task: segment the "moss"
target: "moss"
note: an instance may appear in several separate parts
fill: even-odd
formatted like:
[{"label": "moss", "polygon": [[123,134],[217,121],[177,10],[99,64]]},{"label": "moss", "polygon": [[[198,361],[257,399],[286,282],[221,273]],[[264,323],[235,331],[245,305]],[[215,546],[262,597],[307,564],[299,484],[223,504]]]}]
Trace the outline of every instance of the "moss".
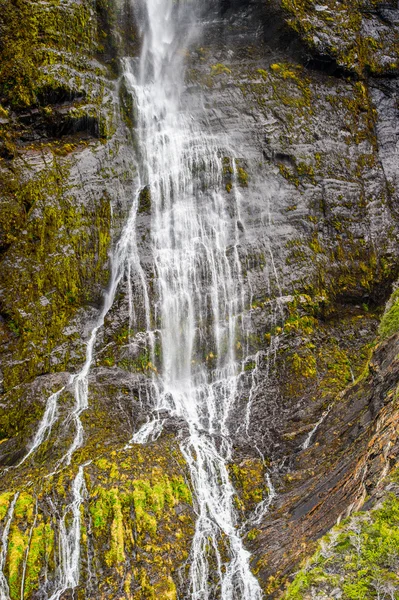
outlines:
[{"label": "moss", "polygon": [[294,167],[288,167],[282,163],[278,163],[278,168],[281,175],[288,181],[298,187],[300,182],[296,174]]},{"label": "moss", "polygon": [[94,493],[96,500],[90,504],[90,512],[92,517],[94,530],[95,535],[99,535],[100,532],[106,528],[108,519],[110,515],[110,508],[106,491],[99,488]]},{"label": "moss", "polygon": [[163,598],[166,600],[177,600],[177,592],[175,584],[171,577],[166,577],[164,580],[158,583],[154,586],[155,598]]},{"label": "moss", "polygon": [[379,328],[379,332],[380,336],[384,339],[390,336],[399,331],[399,290],[396,290],[392,295],[388,303],[388,307],[383,316]]},{"label": "moss", "polygon": [[105,555],[105,561],[108,566],[115,565],[119,565],[125,561],[124,540],[124,531],[122,509],[121,501],[120,501],[118,489],[114,488],[108,491],[108,499],[112,507],[112,520],[110,534],[110,550]]},{"label": "moss", "polygon": [[[311,296],[307,294],[299,294],[287,305],[289,316],[285,319],[281,333],[296,339],[288,341],[288,347],[279,351],[282,371],[281,385],[284,395],[290,398],[299,397],[309,394],[309,399],[332,398],[342,391],[358,377],[365,375],[370,357],[370,344],[377,325],[377,316],[373,310],[360,308],[344,308],[340,305],[334,309],[325,292],[319,296]],[[297,436],[292,437],[288,433],[286,439],[293,439]],[[369,330],[369,335],[364,334]]]},{"label": "moss", "polygon": [[291,359],[292,368],[295,376],[302,378],[315,378],[317,374],[316,362],[316,358],[309,352],[305,351],[300,354],[296,352],[292,354]]},{"label": "moss", "polygon": [[228,67],[221,63],[214,64],[216,65],[211,66],[211,76],[215,76],[223,74],[231,74],[231,70]]},{"label": "moss", "polygon": [[[192,495],[182,476],[177,473],[170,474],[170,456],[175,454],[170,450],[153,453],[152,449],[138,446],[127,452],[115,463],[117,454],[98,459],[90,474],[98,483],[90,489],[89,509],[94,548],[98,561],[104,562],[110,581],[118,587],[122,579],[128,591],[133,596],[136,585],[140,581],[139,598],[175,597],[175,585],[172,578],[175,566],[188,558],[189,539],[192,534],[192,520],[188,513]],[[129,558],[133,553],[136,557],[132,568],[129,564]],[[134,579],[126,584],[126,577],[131,571]],[[113,469],[118,473],[118,480],[112,478]],[[180,459],[176,456],[176,466]]]},{"label": "moss", "polygon": [[182,502],[191,505],[192,503],[192,495],[190,489],[187,484],[184,480],[182,476],[179,476],[172,478],[171,483],[173,502],[175,504]]},{"label": "moss", "polygon": [[161,477],[155,485],[151,485],[149,481],[143,480],[138,480],[134,481],[133,499],[138,533],[143,535],[146,531],[152,536],[156,536],[157,526],[157,522],[156,515],[159,515],[164,509],[165,505],[173,506],[181,501],[187,502],[191,501],[191,494],[185,483],[180,479],[170,481],[168,478]]},{"label": "moss", "polygon": [[[110,205],[106,196],[89,209],[77,205],[75,198],[68,193],[69,167],[54,158],[45,169],[22,185],[15,195],[21,204],[30,207],[31,215],[25,225],[25,235],[19,237],[3,259],[0,279],[4,284],[3,310],[8,316],[9,327],[18,333],[18,339],[14,339],[13,350],[18,357],[18,362],[4,370],[5,389],[9,388],[45,371],[54,370],[54,361],[50,361],[51,351],[62,342],[62,331],[78,308],[87,301],[94,299],[92,290],[97,282],[105,284],[108,272],[103,268],[108,259],[108,248],[110,240]],[[58,370],[65,366],[59,363]]]},{"label": "moss", "polygon": [[[46,74],[39,68],[45,64],[51,64],[54,60],[54,51],[60,48],[72,52],[89,50],[93,43],[93,32],[90,10],[84,3],[75,3],[69,6],[69,10],[62,10],[58,1],[54,0],[47,3],[45,7],[38,3],[33,3],[26,0],[15,0],[12,6],[5,0],[1,0],[0,7],[1,20],[3,35],[1,47],[0,92],[3,102],[16,107],[23,107],[30,106],[38,102],[41,87],[46,81]],[[24,28],[20,27],[20,22],[24,22]]]},{"label": "moss", "polygon": [[281,103],[285,106],[294,110],[300,115],[311,112],[312,97],[310,86],[310,81],[303,68],[299,65],[288,63],[277,63],[270,66],[271,74],[270,81],[273,91],[273,97],[275,101]]},{"label": "moss", "polygon": [[254,528],[255,529],[252,529],[248,532],[247,537],[248,540],[251,541],[255,540],[258,536],[260,532],[259,530]]},{"label": "moss", "polygon": [[[185,471],[184,459],[171,436],[164,436],[159,441],[144,446],[134,446],[128,450],[105,447],[99,443],[90,447],[91,463],[85,467],[85,481],[87,494],[81,507],[81,587],[83,595],[95,593],[96,597],[108,597],[111,589],[125,591],[127,598],[176,598],[177,571],[187,560],[194,529],[191,493],[183,475]],[[72,499],[71,490],[76,467],[67,468],[49,478],[43,478],[46,469],[26,467],[19,472],[16,482],[21,487],[20,500],[10,528],[9,549],[5,575],[12,591],[11,600],[20,600],[24,560],[26,565],[23,599],[33,598],[46,580],[53,583],[58,562],[58,547],[54,546],[56,528],[53,524],[64,514]],[[86,585],[89,568],[103,574],[90,592]],[[0,498],[0,505],[4,504],[4,515],[14,494],[6,492]],[[24,483],[30,483],[31,494],[24,491]],[[66,526],[71,527],[71,515],[69,511]],[[37,509],[31,514],[37,494]],[[87,565],[87,556],[92,566]],[[73,457],[80,462],[81,457]]]},{"label": "moss", "polygon": [[[98,0],[93,7],[91,2],[74,2],[66,5],[57,0],[50,0],[45,3],[17,0],[11,5],[5,0],[0,0],[0,21],[3,34],[0,49],[0,97],[4,103],[17,110],[40,105],[49,122],[55,117],[62,120],[61,113],[52,114],[51,104],[57,104],[66,98],[75,100],[74,106],[67,112],[65,123],[77,116],[73,111],[80,111],[82,116],[89,118],[93,117],[100,136],[108,137],[114,128],[112,101],[105,94],[104,78],[100,78],[108,69],[93,64],[89,59],[100,56],[107,65],[111,76],[115,76],[116,34],[119,24],[116,19],[117,5],[113,2]],[[124,31],[119,33],[120,47],[125,42],[130,43],[134,36],[131,25],[123,24]],[[20,27],[22,21],[25,27]]]},{"label": "moss", "polygon": [[[318,10],[317,4],[306,0],[281,0],[282,6],[286,13],[288,25],[294,29],[311,49],[323,55],[328,54],[335,59],[339,65],[362,76],[366,76],[370,72],[374,74],[390,73],[398,67],[398,34],[395,28],[379,24],[374,28],[370,27],[369,22],[374,18],[368,4],[363,0],[344,0],[338,4],[331,0],[326,0],[322,10]],[[382,0],[374,0],[370,3],[376,6],[382,4]],[[376,32],[371,35],[365,35],[364,29]]]},{"label": "moss", "polygon": [[252,512],[260,502],[267,497],[269,491],[265,481],[266,471],[264,462],[259,459],[247,459],[238,464],[234,464],[229,465],[229,470],[231,474],[233,483],[238,495],[238,507],[245,512]]},{"label": "moss", "polygon": [[244,371],[251,371],[256,368],[256,363],[253,361],[248,361],[250,362],[246,362],[244,366]]},{"label": "moss", "polygon": [[242,187],[246,187],[248,184],[248,174],[242,167],[238,167],[237,170],[237,179],[239,183]]},{"label": "moss", "polygon": [[29,547],[29,551],[27,556],[25,582],[24,587],[24,599],[30,598],[33,591],[39,588],[39,579],[42,569],[49,565],[49,561],[54,548],[54,532],[49,523],[42,522],[33,529]]},{"label": "moss", "polygon": [[35,504],[35,499],[29,494],[23,491],[19,496],[15,505],[14,512],[14,517],[17,519],[23,519],[27,521],[27,522],[31,522],[33,517],[33,513]]},{"label": "moss", "polygon": [[22,575],[23,562],[26,552],[28,544],[28,535],[23,533],[17,525],[12,525],[10,531],[7,552],[7,561],[6,565],[8,576],[7,576],[11,600],[19,600],[20,596],[20,590]]},{"label": "moss", "polygon": [[8,511],[11,500],[13,498],[14,494],[13,492],[5,492],[0,495],[0,521],[2,521],[5,517]]},{"label": "moss", "polygon": [[151,193],[150,188],[149,186],[145,186],[140,192],[139,197],[139,203],[138,212],[141,213],[146,213],[150,212],[151,208]]},{"label": "moss", "polygon": [[284,323],[283,331],[286,333],[300,333],[304,335],[311,335],[314,331],[318,324],[316,318],[310,315],[300,315],[297,313],[293,313],[295,314],[290,315]]}]

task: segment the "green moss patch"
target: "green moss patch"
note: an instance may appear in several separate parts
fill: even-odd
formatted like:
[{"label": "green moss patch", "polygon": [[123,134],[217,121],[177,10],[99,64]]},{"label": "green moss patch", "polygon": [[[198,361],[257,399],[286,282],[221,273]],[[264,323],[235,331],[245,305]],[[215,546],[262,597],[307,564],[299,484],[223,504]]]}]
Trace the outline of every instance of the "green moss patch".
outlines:
[{"label": "green moss patch", "polygon": [[387,309],[382,318],[379,329],[379,333],[383,339],[388,337],[399,331],[399,290],[396,290],[392,295],[389,301]]}]

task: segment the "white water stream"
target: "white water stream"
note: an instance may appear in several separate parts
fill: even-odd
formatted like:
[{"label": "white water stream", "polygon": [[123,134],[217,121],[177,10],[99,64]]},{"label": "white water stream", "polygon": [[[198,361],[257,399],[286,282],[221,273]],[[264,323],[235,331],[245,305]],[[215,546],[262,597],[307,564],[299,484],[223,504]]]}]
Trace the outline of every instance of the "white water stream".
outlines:
[{"label": "white water stream", "polygon": [[192,117],[181,110],[180,101],[183,84],[183,70],[180,57],[192,29],[193,4],[179,5],[170,0],[147,0],[147,21],[140,67],[137,73],[126,61],[126,76],[137,102],[139,120],[137,132],[142,161],[140,186],[150,186],[152,213],[152,242],[157,278],[156,316],[160,324],[163,367],[157,381],[153,421],[145,424],[131,441],[144,442],[159,431],[158,412],[164,411],[183,419],[188,427],[188,434],[181,443],[181,448],[190,469],[198,513],[191,555],[191,599],[202,600],[219,597],[223,600],[259,600],[263,594],[249,567],[249,556],[238,533],[233,501],[235,492],[229,477],[227,464],[231,457],[231,445],[228,428],[228,418],[236,397],[238,373],[235,348],[240,326],[238,316],[242,310],[242,280],[238,250],[239,197],[232,192],[227,203],[223,189],[223,164],[220,146],[215,139],[204,133]]},{"label": "white water stream", "polygon": [[0,600],[9,600],[9,587],[6,578],[4,574],[4,568],[6,563],[8,546],[8,537],[11,524],[14,513],[14,509],[19,495],[18,491],[14,496],[14,497],[9,507],[6,517],[6,519],[2,535],[0,557]]},{"label": "white water stream", "polygon": [[[49,597],[49,600],[59,600],[66,590],[75,588],[79,584],[80,568],[80,551],[81,529],[81,515],[80,511],[86,489],[84,481],[84,465],[79,467],[78,472],[73,482],[72,489],[72,503],[66,507],[64,514],[59,523],[59,543],[58,547],[59,563],[57,571],[56,591]],[[67,526],[67,517],[72,516],[71,525]]]},{"label": "white water stream", "polygon": [[316,432],[320,426],[324,421],[329,414],[334,404],[330,404],[327,408],[322,414],[320,418],[317,422],[313,427],[306,438],[301,447],[303,451],[304,450],[308,449],[314,436]]}]

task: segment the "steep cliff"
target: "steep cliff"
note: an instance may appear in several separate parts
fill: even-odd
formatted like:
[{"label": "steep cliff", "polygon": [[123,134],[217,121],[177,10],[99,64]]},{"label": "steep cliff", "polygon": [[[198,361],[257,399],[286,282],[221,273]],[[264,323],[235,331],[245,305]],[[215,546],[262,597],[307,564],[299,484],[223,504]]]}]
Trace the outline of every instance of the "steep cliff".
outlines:
[{"label": "steep cliff", "polygon": [[[180,104],[207,135],[218,140],[225,215],[240,239],[236,248],[243,290],[240,333],[236,335],[237,388],[226,426],[233,444],[228,469],[234,488],[238,527],[251,556],[251,567],[267,598],[374,598],[379,584],[397,594],[397,508],[395,470],[398,453],[399,300],[394,286],[398,276],[399,188],[398,129],[399,10],[393,1],[225,0],[205,6],[199,29],[184,49],[185,87]],[[151,394],[164,360],[159,331],[159,301],[151,233],[154,213],[150,187],[139,187],[138,103],[123,69],[123,57],[138,57],[142,40],[142,5],[128,0],[52,0],[41,2],[0,0],[0,459],[2,467],[0,506],[2,537],[0,588],[8,586],[10,598],[69,598],[75,586],[78,598],[189,598],[190,556],[199,508],[181,444],[187,439],[187,423],[160,410],[164,431],[147,444],[129,443],[152,412]],[[109,290],[117,242],[134,202],[138,271],[123,277],[96,333],[87,381],[88,406],[79,413],[84,442],[65,460],[79,422],[71,417],[76,400],[69,381],[87,364],[87,349]],[[218,584],[219,556],[228,564],[229,548],[223,537],[214,548],[208,543],[210,599],[224,598]],[[208,348],[202,359],[210,371],[217,368],[217,355]],[[207,178],[194,160],[193,174],[205,189]],[[286,585],[303,560],[316,552],[285,591]],[[200,327],[210,336],[208,306]],[[381,535],[388,540],[378,556],[373,551]],[[315,542],[346,517],[322,542],[318,550]],[[148,343],[148,302],[153,339]]]}]

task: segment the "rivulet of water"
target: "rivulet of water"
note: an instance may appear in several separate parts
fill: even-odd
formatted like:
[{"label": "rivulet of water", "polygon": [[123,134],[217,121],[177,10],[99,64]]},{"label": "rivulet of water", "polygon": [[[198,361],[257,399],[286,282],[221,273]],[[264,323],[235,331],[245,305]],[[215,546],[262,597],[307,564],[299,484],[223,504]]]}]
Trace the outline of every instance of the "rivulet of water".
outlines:
[{"label": "rivulet of water", "polygon": [[14,512],[15,505],[18,499],[19,493],[17,492],[14,497],[10,505],[7,513],[4,527],[1,541],[0,562],[0,600],[9,600],[9,587],[6,578],[4,574],[4,568],[6,563],[8,546],[8,540],[9,532]]},{"label": "rivulet of water", "polygon": [[320,426],[324,421],[329,414],[334,404],[330,404],[327,408],[322,414],[318,421],[317,422],[313,427],[309,433],[301,447],[303,451],[304,450],[308,449],[311,444],[313,438],[315,434]]},{"label": "rivulet of water", "polygon": [[[115,296],[122,279],[128,275],[129,280],[133,277],[141,284],[146,314],[149,320],[150,311],[149,298],[144,274],[140,262],[137,250],[135,225],[136,219],[138,197],[132,203],[129,215],[124,229],[111,257],[111,279],[103,302],[103,306],[90,334],[86,347],[86,356],[85,361],[80,371],[70,376],[67,384],[51,395],[47,400],[45,411],[36,433],[28,451],[18,466],[25,462],[41,445],[49,436],[52,428],[59,417],[58,401],[63,391],[69,391],[74,396],[74,405],[67,417],[65,425],[74,427],[74,436],[71,444],[64,455],[59,461],[57,467],[63,464],[70,464],[74,452],[82,445],[84,433],[80,415],[89,407],[88,391],[90,370],[93,362],[95,345],[99,331],[103,326],[106,317],[113,305]],[[146,323],[149,332],[150,324],[148,319]]]},{"label": "rivulet of water", "polygon": [[[72,502],[67,506],[63,515],[59,522],[58,558],[59,562],[57,572],[56,589],[49,598],[49,600],[59,600],[62,595],[66,590],[75,588],[79,584],[80,568],[80,552],[81,530],[81,506],[84,499],[85,490],[84,475],[84,466],[80,466],[72,486]],[[71,522],[69,526],[67,524],[67,518],[71,517]]]}]

